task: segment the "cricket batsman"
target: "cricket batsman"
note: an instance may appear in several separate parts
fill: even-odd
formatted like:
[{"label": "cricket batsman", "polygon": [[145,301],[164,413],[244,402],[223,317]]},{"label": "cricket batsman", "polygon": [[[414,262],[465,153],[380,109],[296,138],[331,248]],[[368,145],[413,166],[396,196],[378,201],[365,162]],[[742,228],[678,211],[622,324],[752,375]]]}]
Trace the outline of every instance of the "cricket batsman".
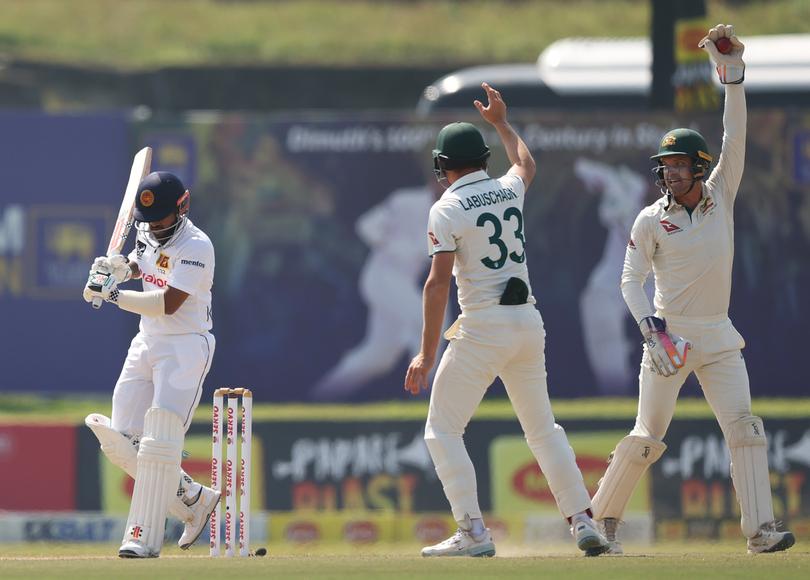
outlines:
[{"label": "cricket batsman", "polygon": [[[139,185],[135,203],[134,218],[138,231],[134,248],[128,257],[117,255],[95,258],[83,296],[88,303],[97,297],[141,317],[139,332],[133,339],[113,394],[111,419],[95,413],[86,417],[86,424],[92,429],[108,459],[136,480],[125,533],[119,556],[123,558],[146,558],[159,556],[163,542],[167,511],[186,524],[179,542],[181,548],[188,549],[200,535],[219,499],[221,493],[193,481],[180,467],[184,438],[202,394],[203,382],[209,370],[215,347],[211,315],[211,292],[214,268],[214,248],[208,236],[187,218],[191,194],[176,176],[167,172],[154,172],[146,176]],[[143,291],[118,289],[118,284],[137,278],[142,279]]]},{"label": "cricket batsman", "polygon": [[[745,66],[742,58],[744,47],[730,26],[718,24],[698,44],[710,55],[725,90],[724,133],[719,161],[710,173],[713,158],[702,135],[692,129],[678,128],[663,135],[655,160],[654,174],[663,196],[638,214],[626,252],[621,284],[622,294],[645,339],[640,374],[638,414],[634,428],[615,448],[593,501],[594,517],[601,523],[610,545],[609,553],[623,553],[617,538],[617,527],[635,487],[647,468],[661,457],[667,446],[662,441],[672,418],[678,393],[688,375],[694,371],[722,430],[731,455],[731,474],[741,513],[741,526],[750,553],[774,552],[788,549],[796,542],[792,532],[780,530],[774,518],[769,477],[766,434],[762,419],[752,414],[749,380],[742,352],[745,342],[728,318],[734,245],[733,210],[744,167],[746,132],[746,103],[743,85]],[[655,283],[654,308],[642,287],[652,269]]]}]

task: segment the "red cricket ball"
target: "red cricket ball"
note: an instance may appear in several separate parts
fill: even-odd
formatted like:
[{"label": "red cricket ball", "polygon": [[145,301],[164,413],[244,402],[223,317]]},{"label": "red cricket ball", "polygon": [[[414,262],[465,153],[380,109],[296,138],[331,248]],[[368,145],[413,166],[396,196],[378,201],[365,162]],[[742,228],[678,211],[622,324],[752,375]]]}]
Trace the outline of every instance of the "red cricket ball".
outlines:
[{"label": "red cricket ball", "polygon": [[732,47],[731,41],[726,37],[722,37],[715,41],[715,45],[718,51],[723,54],[727,54],[731,51]]}]

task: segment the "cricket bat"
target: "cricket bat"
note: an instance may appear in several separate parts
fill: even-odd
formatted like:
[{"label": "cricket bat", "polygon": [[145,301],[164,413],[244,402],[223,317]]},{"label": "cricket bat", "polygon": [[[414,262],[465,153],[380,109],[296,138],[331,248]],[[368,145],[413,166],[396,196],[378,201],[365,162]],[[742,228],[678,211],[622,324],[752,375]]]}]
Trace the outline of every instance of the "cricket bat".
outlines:
[{"label": "cricket bat", "polygon": [[[131,169],[130,175],[106,253],[107,256],[120,254],[126,241],[133,223],[133,216],[138,186],[145,176],[150,173],[152,154],[152,148],[144,147],[135,155]],[[99,309],[104,301],[99,297],[95,297],[92,302],[93,309]],[[93,285],[91,289],[99,292],[102,287]]]}]

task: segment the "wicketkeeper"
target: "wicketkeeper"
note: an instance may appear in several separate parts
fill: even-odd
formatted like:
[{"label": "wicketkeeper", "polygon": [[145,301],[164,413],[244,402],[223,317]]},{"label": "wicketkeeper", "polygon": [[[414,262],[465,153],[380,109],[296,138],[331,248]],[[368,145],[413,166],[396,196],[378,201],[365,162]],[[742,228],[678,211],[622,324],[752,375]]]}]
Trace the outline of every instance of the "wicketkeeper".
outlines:
[{"label": "wicketkeeper", "polygon": [[[721,153],[715,168],[710,172],[713,159],[703,137],[695,130],[680,128],[666,133],[653,160],[657,162],[654,172],[664,197],[642,210],[636,219],[626,253],[621,286],[624,299],[640,327],[645,343],[641,366],[638,414],[634,429],[618,444],[609,461],[609,466],[593,500],[594,517],[602,522],[612,553],[623,552],[616,538],[616,529],[636,485],[648,467],[660,458],[667,446],[662,441],[673,415],[678,393],[688,374],[694,372],[719,423],[730,451],[732,479],[740,506],[742,531],[748,540],[748,553],[772,552],[789,549],[795,542],[793,534],[778,529],[774,518],[769,478],[766,435],[762,419],[752,415],[748,375],[741,351],[745,343],[728,318],[734,245],[733,208],[744,167],[746,128],[743,45],[734,34],[733,27],[720,24],[710,30],[698,45],[709,53],[725,89],[724,134]],[[652,269],[656,290],[653,309],[642,287]],[[731,52],[720,54],[714,43],[724,37],[731,41]]]}]

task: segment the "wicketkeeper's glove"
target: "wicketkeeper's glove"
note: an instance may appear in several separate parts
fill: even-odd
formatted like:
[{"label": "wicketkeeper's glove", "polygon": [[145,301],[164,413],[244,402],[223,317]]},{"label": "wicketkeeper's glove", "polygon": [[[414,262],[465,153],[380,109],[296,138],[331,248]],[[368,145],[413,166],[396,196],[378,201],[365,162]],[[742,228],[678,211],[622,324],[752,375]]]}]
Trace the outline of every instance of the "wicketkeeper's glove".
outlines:
[{"label": "wicketkeeper's glove", "polygon": [[[745,48],[743,44],[734,34],[733,26],[720,24],[709,30],[708,34],[697,44],[707,52],[716,68],[721,84],[738,84],[743,82],[744,78],[745,66],[742,56]],[[720,38],[727,38],[731,43],[731,50],[726,54],[720,53],[715,44]]]},{"label": "wicketkeeper's glove", "polygon": [[683,338],[666,331],[666,324],[664,320],[650,315],[640,321],[639,326],[645,342],[647,352],[654,370],[659,374],[666,377],[675,375],[685,364],[687,353],[691,346],[690,342]]}]

